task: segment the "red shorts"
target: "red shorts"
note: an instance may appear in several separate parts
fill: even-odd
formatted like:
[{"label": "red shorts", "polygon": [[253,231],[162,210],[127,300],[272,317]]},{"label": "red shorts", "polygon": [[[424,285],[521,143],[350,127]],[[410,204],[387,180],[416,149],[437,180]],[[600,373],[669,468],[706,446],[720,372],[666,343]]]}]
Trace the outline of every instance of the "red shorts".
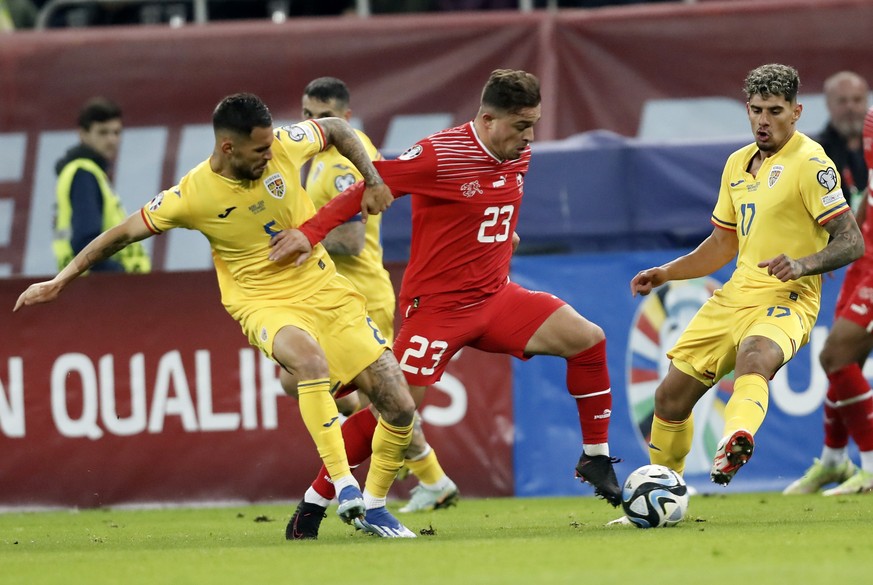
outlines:
[{"label": "red shorts", "polygon": [[482,302],[459,308],[438,307],[433,296],[416,299],[400,299],[402,322],[394,343],[394,351],[409,384],[415,386],[425,386],[438,381],[450,360],[460,349],[467,346],[493,353],[505,353],[525,360],[524,349],[531,337],[548,317],[567,303],[548,293],[528,290],[511,282]]},{"label": "red shorts", "polygon": [[854,322],[869,332],[873,332],[873,266],[869,263],[863,263],[856,262],[850,266],[846,272],[844,281],[837,300],[835,312],[835,318],[842,318]]}]

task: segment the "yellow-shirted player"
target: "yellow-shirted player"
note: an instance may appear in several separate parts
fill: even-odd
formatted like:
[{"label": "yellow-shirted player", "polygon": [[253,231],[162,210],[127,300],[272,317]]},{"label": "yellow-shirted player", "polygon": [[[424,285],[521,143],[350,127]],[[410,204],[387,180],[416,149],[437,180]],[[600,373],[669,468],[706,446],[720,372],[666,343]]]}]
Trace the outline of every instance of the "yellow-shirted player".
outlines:
[{"label": "yellow-shirted player", "polygon": [[726,406],[723,437],[718,445],[711,472],[712,481],[725,486],[753,454],[755,433],[764,419],[768,405],[768,382],[807,340],[820,306],[821,274],[851,263],[863,253],[862,237],[841,190],[837,168],[816,142],[795,130],[803,108],[796,100],[800,81],[794,68],[772,63],[751,71],[745,81],[748,115],[756,142],[733,153],[726,163],[718,199],[712,215],[713,232],[697,249],[664,265],[639,272],[630,282],[632,294],[647,294],[665,282],[699,277],[712,273],[736,257],[736,268],[728,282],[703,305],[669,353],[671,367],[655,392],[655,411],[650,444],[650,460],[682,473],[693,435],[692,407],[719,379],[733,370],[735,374],[734,391]]},{"label": "yellow-shirted player", "polygon": [[[242,327],[250,342],[278,362],[285,372],[297,379],[300,412],[339,494],[339,516],[365,530],[387,537],[415,537],[386,510],[385,499],[411,439],[414,404],[388,342],[367,317],[364,298],[340,276],[323,247],[298,267],[292,262],[270,260],[274,237],[283,230],[296,227],[314,215],[314,206],[299,183],[300,164],[307,158],[331,146],[338,146],[362,173],[370,189],[387,191],[363,146],[345,120],[335,118],[306,122],[273,130],[271,116],[265,104],[253,94],[235,94],[220,101],[214,112],[215,148],[210,158],[195,167],[174,187],[160,193],[140,210],[87,245],[52,281],[32,285],[20,297],[15,307],[53,300],[66,285],[92,265],[136,241],[179,227],[201,231],[210,242],[224,306]],[[341,383],[353,382],[373,399],[381,414],[374,434],[372,463],[363,495],[350,471],[331,388],[331,374]]]},{"label": "yellow-shirted player", "polygon": [[[381,241],[381,215],[369,216],[365,224],[359,215],[331,231],[322,243],[334,261],[338,272],[347,278],[366,298],[368,314],[386,338],[393,341],[395,302],[395,295],[388,271],[384,268]],[[416,417],[415,429],[405,464],[420,479],[420,485],[413,488],[413,498],[399,511],[404,512],[432,510],[450,506],[457,501],[459,490],[440,465],[435,452],[427,442],[421,429],[420,418]],[[318,209],[362,178],[360,172],[336,148],[326,148],[310,160],[304,181],[307,192]],[[335,117],[351,120],[350,92],[342,80],[332,77],[320,77],[307,84],[302,97],[302,116],[307,120]],[[324,467],[307,491],[290,521],[285,536],[303,538],[317,536],[324,510],[334,495],[334,488]],[[343,434],[353,467],[366,455],[372,436],[375,415],[366,408],[359,410],[360,404],[354,392],[337,399],[341,412],[354,413],[346,424]],[[381,160],[381,155],[362,131],[356,131],[371,160]],[[417,405],[423,399],[423,395],[414,396]]]}]

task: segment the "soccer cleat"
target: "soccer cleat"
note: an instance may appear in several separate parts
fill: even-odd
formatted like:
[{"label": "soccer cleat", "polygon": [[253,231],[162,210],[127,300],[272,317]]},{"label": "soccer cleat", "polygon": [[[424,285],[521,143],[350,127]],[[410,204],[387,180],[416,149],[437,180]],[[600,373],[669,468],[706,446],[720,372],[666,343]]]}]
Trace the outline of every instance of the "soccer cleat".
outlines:
[{"label": "soccer cleat", "polygon": [[355,518],[354,523],[355,527],[367,533],[387,538],[416,538],[415,534],[403,525],[383,507],[366,510],[366,515],[362,518]]},{"label": "soccer cleat", "polygon": [[595,489],[595,494],[602,498],[615,507],[621,505],[621,488],[618,483],[613,465],[621,460],[604,455],[589,456],[583,452],[576,467],[576,477],[587,483],[591,484]]},{"label": "soccer cleat", "polygon": [[399,513],[406,513],[419,512],[443,509],[456,505],[459,498],[459,491],[457,485],[450,479],[448,485],[441,489],[432,489],[420,484],[414,487],[411,491],[411,497],[408,503],[403,507],[399,509]]},{"label": "soccer cleat", "polygon": [[285,532],[286,540],[311,539],[317,539],[318,535],[318,531],[322,520],[326,515],[326,508],[319,505],[301,501],[298,505],[287,526]]},{"label": "soccer cleat", "polygon": [[732,479],[740,468],[748,462],[754,452],[754,439],[748,431],[741,429],[722,439],[718,445],[711,470],[711,479],[714,483],[726,486]]},{"label": "soccer cleat", "polygon": [[358,487],[352,485],[348,485],[341,490],[338,497],[339,504],[337,513],[344,522],[349,523],[358,518],[364,516],[366,509],[362,493]]},{"label": "soccer cleat", "polygon": [[860,470],[838,486],[823,492],[823,496],[833,496],[859,494],[873,491],[873,473],[858,469]]},{"label": "soccer cleat", "polygon": [[858,470],[851,460],[847,459],[835,466],[825,466],[817,457],[811,466],[804,472],[803,476],[793,482],[782,491],[784,495],[810,494],[818,492],[824,486],[831,483],[843,483],[850,479]]}]

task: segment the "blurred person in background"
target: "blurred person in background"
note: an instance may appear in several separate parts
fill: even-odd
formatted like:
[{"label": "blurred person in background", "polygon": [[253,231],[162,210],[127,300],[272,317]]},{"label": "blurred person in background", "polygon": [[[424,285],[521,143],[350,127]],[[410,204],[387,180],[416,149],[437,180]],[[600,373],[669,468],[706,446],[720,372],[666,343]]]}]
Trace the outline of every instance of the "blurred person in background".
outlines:
[{"label": "blurred person in background", "polygon": [[[336,264],[338,273],[346,277],[366,297],[367,313],[390,344],[394,337],[395,296],[389,274],[383,265],[381,239],[381,215],[370,216],[365,224],[359,215],[332,230],[322,243]],[[440,509],[453,505],[459,497],[459,489],[442,469],[434,451],[427,442],[422,431],[420,417],[416,414],[413,438],[406,455],[405,465],[422,482],[414,488],[410,502],[399,510],[404,513]],[[304,168],[304,185],[316,208],[321,207],[362,178],[360,172],[334,148],[330,147],[314,156]],[[366,396],[360,397],[353,386],[338,390],[335,395],[339,410],[350,417],[341,426],[351,467],[361,464],[370,456],[372,439],[378,416],[367,405]],[[335,496],[335,490],[325,466],[321,470],[295,511],[286,529],[286,539],[315,539],[327,507]],[[332,77],[320,77],[306,85],[302,99],[302,115],[305,120],[335,117],[350,120],[352,114],[349,89],[342,80]],[[363,131],[355,130],[371,160],[381,160],[381,155]],[[423,399],[423,395],[415,397],[417,404]],[[283,375],[283,383],[289,382],[288,377]]]},{"label": "blurred person in background", "polygon": [[[79,143],[68,150],[56,164],[57,174],[53,248],[59,270],[65,267],[84,247],[101,233],[123,222],[128,217],[120,199],[113,189],[109,174],[118,154],[123,126],[121,107],[105,97],[96,97],[87,101],[79,112],[78,121]],[[137,242],[119,251],[111,257],[92,266],[90,271],[141,273],[149,272],[151,268],[150,258],[141,244]]]},{"label": "blurred person in background", "polygon": [[829,119],[818,140],[825,152],[835,163],[840,173],[844,194],[854,210],[858,210],[862,192],[868,184],[867,167],[865,163],[862,136],[865,116],[868,106],[869,86],[864,78],[852,71],[841,71],[829,77],[825,82],[823,87]]},{"label": "blurred person in background", "polygon": [[[824,403],[824,442],[820,458],[814,460],[803,476],[788,486],[783,493],[787,495],[815,493],[827,485],[834,483],[839,485],[823,492],[827,496],[863,493],[873,490],[873,393],[863,373],[863,367],[873,348],[873,218],[872,199],[869,187],[862,192],[864,199],[857,213],[858,222],[862,225],[865,247],[865,254],[848,268],[836,305],[834,321],[819,357],[820,362],[827,375],[829,383]],[[867,112],[863,130],[863,148],[868,166],[873,167],[873,107]],[[860,469],[855,466],[848,456],[848,444],[851,437],[860,451]]]}]

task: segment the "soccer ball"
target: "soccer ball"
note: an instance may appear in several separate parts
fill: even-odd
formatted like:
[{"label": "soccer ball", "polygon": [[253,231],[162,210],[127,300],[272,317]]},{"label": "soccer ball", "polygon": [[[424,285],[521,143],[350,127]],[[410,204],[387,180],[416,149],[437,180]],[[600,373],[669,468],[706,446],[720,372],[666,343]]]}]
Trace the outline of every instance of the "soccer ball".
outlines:
[{"label": "soccer ball", "polygon": [[688,489],[682,477],[674,471],[662,465],[646,465],[632,472],[625,481],[622,490],[622,507],[628,519],[638,527],[647,528],[673,526],[684,518],[688,505]]}]

